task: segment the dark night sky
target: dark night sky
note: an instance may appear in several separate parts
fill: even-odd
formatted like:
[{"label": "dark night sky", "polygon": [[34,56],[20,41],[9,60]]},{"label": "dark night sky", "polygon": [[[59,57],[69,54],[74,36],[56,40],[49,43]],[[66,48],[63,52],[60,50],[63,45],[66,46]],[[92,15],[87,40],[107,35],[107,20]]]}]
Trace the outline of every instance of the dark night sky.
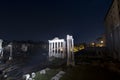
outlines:
[{"label": "dark night sky", "polygon": [[92,41],[103,33],[104,33],[104,27],[103,20],[109,6],[111,2],[111,0],[38,0],[40,1],[32,0],[34,1],[28,0],[29,1],[22,0],[24,1],[20,0],[13,1],[9,0],[5,2],[2,2],[6,0],[1,0],[0,3],[0,38],[7,40],[33,40],[37,41],[42,40],[48,41],[46,40],[51,39],[57,36],[61,38],[66,38],[67,33],[68,34],[72,34],[74,37],[76,42],[81,42]]}]

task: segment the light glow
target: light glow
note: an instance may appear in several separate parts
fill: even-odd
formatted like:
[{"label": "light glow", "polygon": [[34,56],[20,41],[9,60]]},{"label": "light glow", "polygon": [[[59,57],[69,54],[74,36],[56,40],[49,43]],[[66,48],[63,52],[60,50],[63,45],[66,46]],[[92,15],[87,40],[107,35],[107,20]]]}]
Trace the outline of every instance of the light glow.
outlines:
[{"label": "light glow", "polygon": [[94,46],[95,44],[93,41],[92,45]]},{"label": "light glow", "polygon": [[101,43],[104,43],[104,41],[101,41]]}]

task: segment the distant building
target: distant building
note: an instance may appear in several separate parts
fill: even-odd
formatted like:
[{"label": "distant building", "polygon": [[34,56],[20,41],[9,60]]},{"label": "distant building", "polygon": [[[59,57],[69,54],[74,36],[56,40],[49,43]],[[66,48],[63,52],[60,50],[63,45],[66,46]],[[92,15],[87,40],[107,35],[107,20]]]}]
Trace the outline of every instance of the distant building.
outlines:
[{"label": "distant building", "polygon": [[65,53],[66,43],[64,39],[60,39],[57,37],[56,37],[52,40],[48,40],[49,42],[49,57],[55,56],[54,57],[64,58],[65,57]]},{"label": "distant building", "polygon": [[57,37],[53,38],[55,39],[49,40],[48,39],[49,45],[49,59],[52,60],[50,59],[54,57],[57,58],[63,58],[63,59],[67,58],[67,65],[69,66],[70,65],[74,66],[75,65],[74,60],[74,41],[73,36],[69,35],[67,35],[66,40],[65,42],[65,39],[60,39]]},{"label": "distant building", "polygon": [[81,50],[84,50],[86,47],[87,46],[86,43],[78,43],[80,44],[75,44],[74,47],[74,52],[77,52]]},{"label": "distant building", "polygon": [[106,43],[107,47],[111,53],[110,55],[109,53],[109,56],[113,56],[113,58],[120,60],[120,0],[113,0],[111,6],[110,6],[108,11],[105,17],[104,21],[105,21],[106,35],[106,41],[107,39]]},{"label": "distant building", "polygon": [[103,35],[97,38],[95,44],[96,42],[95,46],[98,47],[106,47],[106,38],[104,34]]},{"label": "distant building", "polygon": [[96,45],[95,40],[94,42],[90,42],[88,45],[88,47],[96,47]]}]

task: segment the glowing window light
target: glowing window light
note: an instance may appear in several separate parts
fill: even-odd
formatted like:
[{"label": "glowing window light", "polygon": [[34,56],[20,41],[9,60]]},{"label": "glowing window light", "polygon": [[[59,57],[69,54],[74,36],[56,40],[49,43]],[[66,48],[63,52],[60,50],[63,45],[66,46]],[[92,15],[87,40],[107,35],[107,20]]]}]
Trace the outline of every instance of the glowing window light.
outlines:
[{"label": "glowing window light", "polygon": [[101,41],[102,44],[104,41]]},{"label": "glowing window light", "polygon": [[63,51],[62,47],[61,49],[60,47],[60,51]]},{"label": "glowing window light", "polygon": [[94,46],[95,44],[93,41],[92,45]]}]

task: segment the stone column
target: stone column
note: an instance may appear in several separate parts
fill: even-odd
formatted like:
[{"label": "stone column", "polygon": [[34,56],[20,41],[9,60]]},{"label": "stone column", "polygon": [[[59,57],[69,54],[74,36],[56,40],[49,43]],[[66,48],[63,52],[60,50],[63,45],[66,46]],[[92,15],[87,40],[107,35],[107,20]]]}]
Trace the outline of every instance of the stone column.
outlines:
[{"label": "stone column", "polygon": [[57,42],[57,58],[59,54],[58,52],[59,48],[59,44],[58,46],[59,42]]},{"label": "stone column", "polygon": [[50,41],[50,58],[52,55],[52,43]]},{"label": "stone column", "polygon": [[49,58],[51,55],[50,56],[51,49],[51,45],[49,41]]},{"label": "stone column", "polygon": [[53,45],[54,45],[52,41],[51,43],[51,56],[53,56],[53,48],[54,50]]},{"label": "stone column", "polygon": [[3,57],[3,50],[2,45],[3,41],[4,40],[0,39],[0,57]]},{"label": "stone column", "polygon": [[53,54],[55,57],[56,49],[56,43],[54,41],[54,54]]},{"label": "stone column", "polygon": [[74,66],[75,65],[74,58],[74,51],[73,53],[74,49],[74,40],[72,38],[72,65]]},{"label": "stone column", "polygon": [[63,48],[62,50],[63,46],[63,42],[61,42],[61,57],[62,59],[63,50],[62,52]]},{"label": "stone column", "polygon": [[54,54],[54,43],[52,41],[52,57]]},{"label": "stone column", "polygon": [[10,53],[9,60],[12,60],[12,45],[10,45],[12,44],[8,45],[10,50]]},{"label": "stone column", "polygon": [[70,52],[69,47],[70,47],[69,44],[69,37],[68,39],[69,36],[67,34],[67,65],[71,64],[70,63],[69,59],[70,57],[70,53],[69,50]]},{"label": "stone column", "polygon": [[68,35],[67,36],[67,65],[69,66],[70,65],[74,66],[75,65],[74,62],[74,55],[73,50],[74,46],[73,37]]},{"label": "stone column", "polygon": [[63,48],[62,58],[64,58],[65,54],[64,52],[65,50],[64,46],[65,42],[63,42],[63,45],[62,50]]},{"label": "stone column", "polygon": [[60,51],[59,56],[60,58],[62,53],[61,50],[62,46],[61,43],[63,42],[60,42]]},{"label": "stone column", "polygon": [[64,59],[66,55],[65,52],[65,44],[66,44],[64,40],[63,45],[63,57]]}]

